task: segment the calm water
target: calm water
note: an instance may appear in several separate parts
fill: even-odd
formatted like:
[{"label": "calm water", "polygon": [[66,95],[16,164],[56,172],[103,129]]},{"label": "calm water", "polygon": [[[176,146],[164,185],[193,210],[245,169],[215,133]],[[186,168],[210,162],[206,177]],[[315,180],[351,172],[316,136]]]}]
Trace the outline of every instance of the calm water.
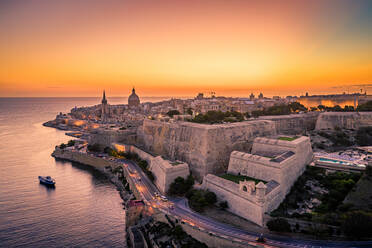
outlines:
[{"label": "calm water", "polygon": [[[101,174],[90,167],[64,162],[55,161],[50,155],[55,145],[68,141],[70,137],[64,135],[64,132],[42,126],[43,122],[54,118],[59,111],[66,112],[75,106],[86,106],[93,105],[100,101],[96,98],[0,98],[0,247],[123,247],[126,243],[124,210],[121,205],[122,201],[115,187]],[[57,182],[55,189],[50,189],[38,183],[37,175],[49,175],[55,178]],[[126,98],[108,99],[110,103],[126,103]]]}]

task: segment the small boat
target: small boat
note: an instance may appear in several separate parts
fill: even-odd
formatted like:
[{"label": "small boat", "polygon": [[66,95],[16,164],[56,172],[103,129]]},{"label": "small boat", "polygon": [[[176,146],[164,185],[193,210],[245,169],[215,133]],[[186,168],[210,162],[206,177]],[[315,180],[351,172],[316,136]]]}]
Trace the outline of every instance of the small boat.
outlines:
[{"label": "small boat", "polygon": [[44,177],[42,176],[37,177],[39,178],[40,183],[51,186],[54,186],[56,182],[55,181],[54,179],[49,176]]}]

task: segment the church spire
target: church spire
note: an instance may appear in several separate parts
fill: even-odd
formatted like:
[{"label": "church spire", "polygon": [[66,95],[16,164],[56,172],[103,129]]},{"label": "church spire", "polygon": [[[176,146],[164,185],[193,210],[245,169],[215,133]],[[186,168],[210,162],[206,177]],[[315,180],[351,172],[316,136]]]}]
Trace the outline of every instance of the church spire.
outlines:
[{"label": "church spire", "polygon": [[107,102],[105,94],[105,89],[103,92],[102,104],[107,104]]}]

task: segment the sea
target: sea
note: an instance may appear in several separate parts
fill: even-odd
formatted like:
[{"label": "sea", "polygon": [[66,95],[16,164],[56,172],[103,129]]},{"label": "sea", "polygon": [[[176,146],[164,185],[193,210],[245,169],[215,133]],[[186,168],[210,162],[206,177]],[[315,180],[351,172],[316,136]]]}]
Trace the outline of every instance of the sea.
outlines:
[{"label": "sea", "polygon": [[[0,98],[0,247],[126,247],[126,236],[125,213],[119,193],[106,177],[96,170],[88,166],[69,162],[57,161],[50,156],[55,146],[72,139],[64,131],[42,126],[44,122],[54,119],[59,112],[67,112],[75,106],[90,106],[100,103],[100,98]],[[56,188],[50,188],[40,184],[38,180],[38,175],[54,177],[56,181]],[[109,104],[127,104],[127,98],[108,98]],[[149,98],[140,100],[154,102],[169,98]]]}]

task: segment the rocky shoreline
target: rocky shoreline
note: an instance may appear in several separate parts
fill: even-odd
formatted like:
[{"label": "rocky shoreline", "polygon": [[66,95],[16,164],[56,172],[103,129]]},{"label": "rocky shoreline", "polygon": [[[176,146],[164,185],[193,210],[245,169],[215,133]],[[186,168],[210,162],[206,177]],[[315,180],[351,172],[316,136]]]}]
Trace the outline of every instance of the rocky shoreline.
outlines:
[{"label": "rocky shoreline", "polygon": [[97,167],[91,164],[87,163],[83,163],[76,161],[72,159],[64,158],[55,154],[56,150],[52,153],[52,156],[59,160],[68,161],[81,164],[92,167],[98,171],[108,179],[112,184],[116,186],[117,191],[118,191],[120,196],[123,201],[123,204],[124,208],[122,209],[126,209],[127,202],[132,198],[132,196],[128,190],[127,191],[126,185],[123,185],[123,181],[119,179],[123,177],[123,175],[120,176],[120,171],[114,173],[111,167],[107,166],[103,168]]}]

